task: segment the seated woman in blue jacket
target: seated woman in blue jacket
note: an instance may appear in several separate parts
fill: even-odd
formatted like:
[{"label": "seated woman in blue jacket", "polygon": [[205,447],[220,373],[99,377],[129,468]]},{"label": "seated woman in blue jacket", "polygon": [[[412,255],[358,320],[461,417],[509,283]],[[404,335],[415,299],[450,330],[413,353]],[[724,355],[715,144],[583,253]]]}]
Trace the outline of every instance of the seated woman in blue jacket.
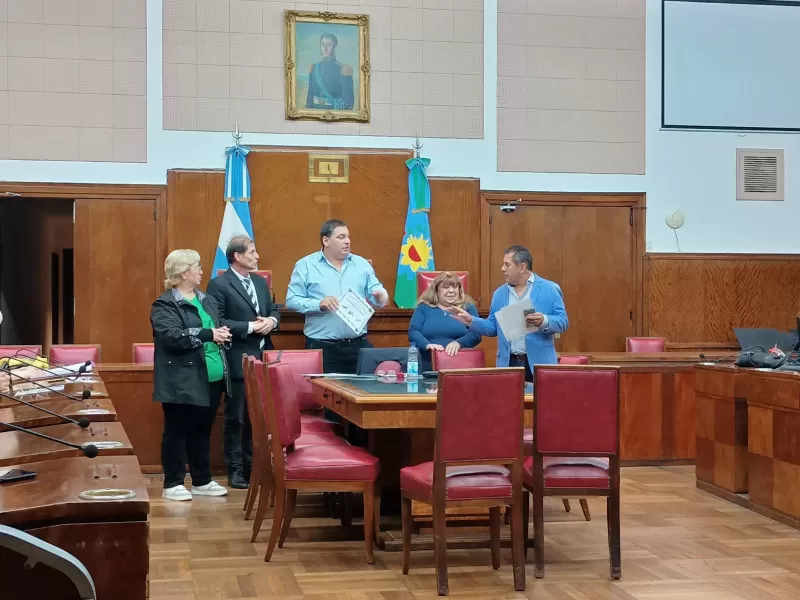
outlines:
[{"label": "seated woman in blue jacket", "polygon": [[454,272],[445,271],[438,275],[427,290],[421,295],[410,322],[408,337],[409,341],[416,344],[420,351],[420,372],[432,369],[431,351],[443,350],[450,356],[456,355],[461,348],[471,348],[477,346],[482,337],[448,312],[454,307],[460,308],[477,318],[478,315],[474,300],[465,294],[460,280]]}]

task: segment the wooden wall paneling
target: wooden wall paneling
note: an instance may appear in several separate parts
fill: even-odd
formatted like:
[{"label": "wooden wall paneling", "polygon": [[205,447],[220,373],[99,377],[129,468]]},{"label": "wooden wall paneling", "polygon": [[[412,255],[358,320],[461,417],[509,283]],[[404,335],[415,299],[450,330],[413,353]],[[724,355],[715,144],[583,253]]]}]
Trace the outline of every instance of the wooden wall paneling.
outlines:
[{"label": "wooden wall paneling", "polygon": [[800,311],[800,255],[708,254],[647,254],[645,258],[643,271],[647,281],[646,310],[648,335],[664,337],[671,343],[706,343],[735,344],[734,327],[770,327],[784,331],[796,328],[796,316]]},{"label": "wooden wall paneling", "polygon": [[152,340],[152,332],[149,320],[151,303],[161,293],[156,284],[159,258],[156,203],[155,199],[80,199],[75,201],[74,249],[75,343],[96,343],[102,346],[103,360],[111,362],[129,360],[132,342]]},{"label": "wooden wall paneling", "polygon": [[620,460],[628,460],[654,461],[660,459],[662,454],[663,421],[661,395],[662,373],[658,372],[625,374],[621,376],[620,405],[620,435],[621,441]]}]

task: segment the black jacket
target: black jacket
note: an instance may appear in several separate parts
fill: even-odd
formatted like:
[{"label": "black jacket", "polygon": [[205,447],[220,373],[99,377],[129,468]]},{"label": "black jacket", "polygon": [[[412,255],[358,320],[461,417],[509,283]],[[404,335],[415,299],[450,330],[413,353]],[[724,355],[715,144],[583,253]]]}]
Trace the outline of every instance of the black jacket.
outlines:
[{"label": "black jacket", "polygon": [[[257,313],[244,286],[235,273],[230,269],[210,281],[207,287],[208,294],[214,297],[218,305],[222,324],[228,326],[233,337],[227,355],[231,379],[243,379],[242,354],[254,356],[260,359],[260,340],[264,337],[254,333],[248,335],[248,325],[258,316],[275,318],[280,324],[279,314],[272,302],[272,294],[264,277],[251,274],[251,279],[255,288],[259,306]],[[274,348],[269,334],[265,339],[265,350]]]},{"label": "black jacket", "polygon": [[[209,385],[203,343],[213,341],[212,329],[204,329],[197,309],[176,290],[167,291],[153,303],[151,311],[151,322],[154,340],[154,401],[202,406],[209,406]],[[216,325],[220,327],[220,318],[217,303],[213,297],[196,290],[197,297]],[[224,350],[222,358],[226,391],[229,391],[229,374]]]}]

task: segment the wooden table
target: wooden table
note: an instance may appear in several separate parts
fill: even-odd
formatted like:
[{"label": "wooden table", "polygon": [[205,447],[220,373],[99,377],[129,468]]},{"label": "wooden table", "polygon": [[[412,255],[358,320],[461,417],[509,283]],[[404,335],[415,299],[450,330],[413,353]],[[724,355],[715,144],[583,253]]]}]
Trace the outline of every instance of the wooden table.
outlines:
[{"label": "wooden table", "polygon": [[[73,401],[64,399],[43,402],[37,405],[59,414],[78,420],[85,417],[91,422],[109,422],[118,420],[115,408],[111,401],[106,399],[81,401]],[[2,424],[9,423],[28,428],[61,424],[63,421],[57,417],[45,413],[35,408],[22,405],[11,405],[0,408],[0,432],[10,430]]]},{"label": "wooden table", "polygon": [[697,487],[769,517],[800,529],[800,448],[797,441],[800,436],[800,373],[776,370],[698,365],[697,369],[698,399],[697,431],[698,439]]},{"label": "wooden table", "polygon": [[[149,563],[148,523],[149,499],[138,462],[134,456],[98,457],[94,459],[82,458],[66,458],[13,465],[16,467],[37,472],[37,478],[3,485],[0,489],[0,524],[16,527],[68,551],[84,564],[94,580],[99,600],[142,600],[146,598]],[[0,577],[4,597],[13,598],[39,597],[51,599],[66,598],[62,574],[44,568],[24,569],[20,555],[0,548]],[[84,491],[105,488],[133,490],[135,497],[124,500],[84,500],[78,495]]]},{"label": "wooden table", "polygon": [[[102,379],[97,376],[86,375],[77,382],[67,382],[63,380],[45,380],[39,381],[35,384],[27,383],[18,383],[13,386],[13,395],[31,404],[36,404],[53,400],[61,399],[68,400],[63,396],[53,391],[45,391],[42,385],[52,388],[70,396],[77,396],[76,401],[80,400],[82,392],[88,389],[91,393],[90,399],[108,398],[108,392]],[[0,406],[10,406],[15,404],[14,400],[0,395]],[[36,388],[41,389],[41,393],[18,394],[20,392]],[[62,385],[64,389],[59,389]],[[85,381],[89,379],[93,381]]]},{"label": "wooden table", "polygon": [[[88,444],[98,444],[98,457],[133,455],[133,449],[122,424],[117,422],[91,423],[88,428],[82,428],[74,424],[66,424],[36,427],[36,432],[79,445]],[[53,459],[85,456],[82,450],[70,447],[20,431],[7,431],[0,434],[0,467],[4,467],[22,462],[38,462]],[[102,448],[102,442],[116,442],[122,444],[118,447]]]}]

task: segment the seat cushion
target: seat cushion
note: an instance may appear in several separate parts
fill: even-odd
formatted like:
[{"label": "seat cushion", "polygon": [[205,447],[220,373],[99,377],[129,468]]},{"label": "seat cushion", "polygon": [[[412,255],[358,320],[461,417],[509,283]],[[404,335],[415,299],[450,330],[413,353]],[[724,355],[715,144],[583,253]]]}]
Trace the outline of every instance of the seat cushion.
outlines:
[{"label": "seat cushion", "polygon": [[338,424],[327,420],[321,415],[313,413],[301,413],[301,430],[304,432],[332,432],[339,428]]},{"label": "seat cushion", "polygon": [[[609,459],[598,457],[543,457],[543,464],[544,486],[548,488],[585,488],[610,489]],[[523,466],[523,476],[525,485],[533,486],[533,457],[526,457]]]},{"label": "seat cushion", "polygon": [[534,437],[532,428],[525,428],[523,431],[523,454],[526,456],[531,456],[533,453],[533,447]]},{"label": "seat cushion", "polygon": [[297,449],[287,455],[286,460],[286,481],[308,480],[321,481],[353,481],[374,482],[379,472],[379,463],[378,459],[361,448],[342,444],[334,445],[316,445]]},{"label": "seat cushion", "polygon": [[349,445],[345,439],[337,436],[329,432],[325,433],[303,432],[298,439],[294,442],[295,449],[313,446]]},{"label": "seat cushion", "polygon": [[[491,467],[472,466],[468,467],[447,468],[446,479],[447,484],[446,495],[446,500],[465,500],[495,498],[510,498],[512,494],[512,487],[511,480],[508,470],[502,467]],[[401,469],[400,474],[401,491],[425,497],[432,497],[434,462],[430,461]]]}]

